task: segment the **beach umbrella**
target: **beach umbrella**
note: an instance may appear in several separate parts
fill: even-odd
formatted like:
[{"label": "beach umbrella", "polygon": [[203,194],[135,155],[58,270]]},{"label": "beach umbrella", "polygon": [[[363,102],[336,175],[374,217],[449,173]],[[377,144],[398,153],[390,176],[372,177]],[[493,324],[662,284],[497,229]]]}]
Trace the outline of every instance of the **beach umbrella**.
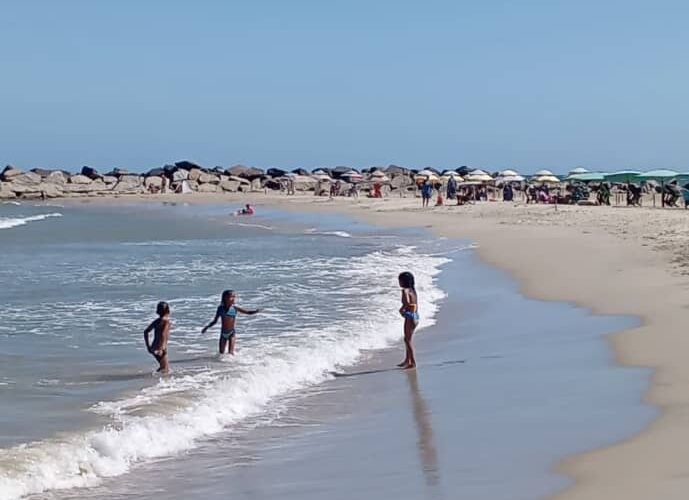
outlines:
[{"label": "beach umbrella", "polygon": [[346,172],[341,175],[342,178],[349,179],[350,182],[354,183],[363,180],[363,175],[353,170],[351,170]]},{"label": "beach umbrella", "polygon": [[414,177],[415,181],[424,180],[428,179],[429,180],[433,182],[439,180],[439,178],[437,174],[430,170],[426,169],[425,169],[417,173]]},{"label": "beach umbrella", "polygon": [[475,182],[489,182],[493,180],[493,178],[483,170],[478,169],[469,173],[465,178],[466,181]]},{"label": "beach umbrella", "polygon": [[463,181],[458,183],[458,186],[474,186],[481,185],[484,183],[481,181],[471,181],[465,180]]},{"label": "beach umbrella", "polygon": [[497,183],[515,183],[524,182],[525,178],[518,174],[514,174],[516,175],[502,175],[498,177],[495,179]]},{"label": "beach umbrella", "polygon": [[500,172],[499,173],[498,177],[503,177],[518,176],[519,174],[515,170],[509,169],[507,169]]},{"label": "beach umbrella", "polygon": [[551,174],[552,175],[538,175],[530,179],[534,182],[544,184],[555,184],[560,183],[560,179],[555,176]]},{"label": "beach umbrella", "polygon": [[606,181],[612,183],[630,183],[636,181],[641,173],[640,171],[632,170],[623,170],[604,175]]},{"label": "beach umbrella", "polygon": [[380,171],[374,171],[370,176],[370,180],[374,181],[375,182],[387,182],[390,180],[384,172]]},{"label": "beach umbrella", "polygon": [[554,176],[554,175],[551,171],[546,169],[543,169],[536,172],[535,171],[534,177],[539,177],[544,176],[542,177],[549,176]]},{"label": "beach umbrella", "polygon": [[646,180],[655,180],[663,183],[666,181],[678,176],[680,174],[676,171],[665,169],[656,169],[638,175],[638,179],[643,181]]},{"label": "beach umbrella", "polygon": [[605,174],[601,173],[595,173],[588,172],[584,173],[572,174],[563,180],[570,182],[603,182],[605,179]]},{"label": "beach umbrella", "polygon": [[[679,173],[675,171],[666,169],[656,169],[641,174],[637,177],[639,180],[644,182],[653,181],[659,182],[661,185],[661,206],[665,207],[665,199],[663,195],[664,191],[665,184],[670,180],[677,177]],[[654,195],[654,206],[655,204],[655,193]]]},{"label": "beach umbrella", "polygon": [[573,175],[590,173],[588,172],[590,171],[582,167],[577,167],[568,172],[568,175]]}]

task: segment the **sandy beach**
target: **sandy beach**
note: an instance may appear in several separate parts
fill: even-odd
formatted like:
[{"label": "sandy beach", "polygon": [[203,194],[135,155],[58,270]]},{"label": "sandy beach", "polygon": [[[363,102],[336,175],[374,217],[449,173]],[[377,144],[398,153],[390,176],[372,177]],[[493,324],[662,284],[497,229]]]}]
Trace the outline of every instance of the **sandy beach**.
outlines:
[{"label": "sandy beach", "polygon": [[576,484],[556,497],[564,499],[617,499],[684,498],[689,482],[686,472],[689,453],[683,443],[687,433],[684,408],[689,401],[685,386],[689,379],[685,353],[689,343],[680,328],[689,318],[689,280],[685,277],[689,271],[689,220],[685,211],[647,208],[564,206],[488,203],[465,206],[445,206],[422,210],[420,200],[412,198],[393,198],[380,200],[343,198],[331,200],[309,196],[288,197],[271,195],[170,197],[170,201],[196,203],[235,203],[248,202],[289,210],[345,213],[379,226],[428,228],[439,236],[467,238],[477,243],[479,256],[487,263],[508,271],[517,279],[524,294],[534,298],[572,302],[600,314],[633,315],[642,319],[642,326],[609,337],[618,363],[625,365],[652,368],[654,376],[644,400],[660,409],[660,416],[639,435],[615,445],[566,459],[556,469],[574,478]]},{"label": "sandy beach", "polygon": [[376,224],[430,227],[437,235],[469,238],[479,245],[478,251],[483,260],[516,276],[526,295],[540,299],[569,301],[603,314],[628,314],[642,317],[643,326],[610,337],[617,360],[621,364],[653,368],[654,374],[646,400],[662,410],[661,416],[640,435],[614,446],[565,460],[557,469],[576,479],[576,485],[557,497],[565,499],[618,499],[685,498],[689,482],[686,473],[689,452],[683,444],[686,433],[684,408],[689,401],[685,388],[689,378],[685,355],[688,342],[680,326],[689,320],[687,281],[689,222],[685,211],[636,208],[545,206],[490,203],[460,207],[448,206],[421,210],[419,200],[395,199],[373,202],[367,199],[352,203],[349,199],[315,203],[311,200],[293,199],[289,203],[311,202],[306,205],[318,210],[341,210]]}]

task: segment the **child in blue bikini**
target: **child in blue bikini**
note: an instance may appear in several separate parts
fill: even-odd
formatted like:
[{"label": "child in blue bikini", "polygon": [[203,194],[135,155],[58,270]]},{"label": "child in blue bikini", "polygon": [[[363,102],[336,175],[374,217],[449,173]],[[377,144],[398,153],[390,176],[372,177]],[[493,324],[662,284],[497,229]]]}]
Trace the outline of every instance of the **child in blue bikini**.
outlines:
[{"label": "child in blue bikini", "polygon": [[221,333],[219,341],[219,353],[224,354],[229,343],[229,354],[234,355],[236,339],[236,333],[235,328],[236,318],[238,313],[253,315],[259,312],[259,309],[252,310],[248,310],[234,304],[238,295],[232,290],[226,290],[222,292],[221,300],[221,304],[218,306],[214,320],[202,329],[203,334],[221,318]]},{"label": "child in blue bikini", "polygon": [[405,360],[397,366],[406,369],[416,368],[416,364],[412,342],[412,337],[420,319],[418,311],[418,303],[414,277],[412,273],[408,272],[403,272],[398,276],[399,285],[402,289],[402,306],[399,311],[404,318],[404,339],[406,354]]}]

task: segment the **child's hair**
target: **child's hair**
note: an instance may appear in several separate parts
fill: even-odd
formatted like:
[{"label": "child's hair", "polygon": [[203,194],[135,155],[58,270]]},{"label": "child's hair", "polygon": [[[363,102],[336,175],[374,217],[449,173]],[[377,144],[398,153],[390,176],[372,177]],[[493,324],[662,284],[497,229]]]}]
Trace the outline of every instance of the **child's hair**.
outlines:
[{"label": "child's hair", "polygon": [[403,272],[399,274],[399,281],[403,288],[410,288],[415,290],[415,281],[414,277],[412,273],[407,271],[408,272]]},{"label": "child's hair", "polygon": [[168,303],[163,301],[162,301],[157,304],[156,313],[160,316],[169,315],[170,313],[170,308]]},{"label": "child's hair", "polygon": [[226,290],[225,289],[222,293],[221,300],[223,302],[231,296],[235,294],[235,291],[230,289]]}]

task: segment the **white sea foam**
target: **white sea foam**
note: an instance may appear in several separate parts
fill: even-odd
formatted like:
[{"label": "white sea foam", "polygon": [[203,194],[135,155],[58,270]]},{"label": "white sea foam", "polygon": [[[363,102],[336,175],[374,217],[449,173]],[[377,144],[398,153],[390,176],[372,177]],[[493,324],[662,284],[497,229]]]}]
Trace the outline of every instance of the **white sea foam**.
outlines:
[{"label": "white sea foam", "polygon": [[[139,463],[158,457],[173,455],[195,447],[200,440],[221,432],[252,416],[275,418],[275,414],[265,412],[275,400],[328,379],[332,371],[356,362],[365,350],[384,348],[400,338],[402,325],[398,314],[399,296],[394,290],[398,272],[412,268],[417,278],[422,328],[433,324],[438,305],[444,294],[433,282],[447,258],[419,255],[408,247],[394,252],[377,251],[363,256],[344,259],[329,258],[311,262],[300,277],[302,284],[290,286],[290,292],[298,298],[318,291],[329,296],[332,311],[308,305],[290,310],[281,309],[279,286],[267,291],[257,302],[271,304],[263,315],[256,316],[251,328],[258,330],[262,324],[290,314],[300,320],[285,326],[284,333],[268,336],[243,336],[237,356],[224,363],[213,361],[189,371],[173,366],[179,372],[131,395],[95,405],[92,410],[111,418],[111,424],[104,428],[77,433],[0,450],[0,500],[9,500],[50,490],[92,486],[104,478],[123,474]],[[89,314],[98,314],[114,305],[94,302],[77,310]],[[175,328],[192,340],[197,339],[197,325],[178,324]],[[196,297],[186,302],[177,300],[174,309],[194,308],[209,297]],[[342,319],[336,322],[324,320],[333,311]],[[283,261],[282,266],[287,277],[295,268]],[[143,304],[148,310],[153,304]]]},{"label": "white sea foam", "polygon": [[0,217],[0,229],[7,229],[19,226],[25,225],[30,222],[39,221],[54,217],[60,217],[63,215],[60,213],[49,213],[26,217]]},{"label": "white sea foam", "polygon": [[306,234],[326,236],[333,236],[345,238],[351,238],[352,236],[351,234],[345,231],[338,231],[340,230],[332,231],[320,231],[314,228],[305,231]]},{"label": "white sea foam", "polygon": [[273,227],[266,225],[252,223],[228,222],[230,223],[226,223],[231,226],[248,227],[261,229],[273,231]]}]

